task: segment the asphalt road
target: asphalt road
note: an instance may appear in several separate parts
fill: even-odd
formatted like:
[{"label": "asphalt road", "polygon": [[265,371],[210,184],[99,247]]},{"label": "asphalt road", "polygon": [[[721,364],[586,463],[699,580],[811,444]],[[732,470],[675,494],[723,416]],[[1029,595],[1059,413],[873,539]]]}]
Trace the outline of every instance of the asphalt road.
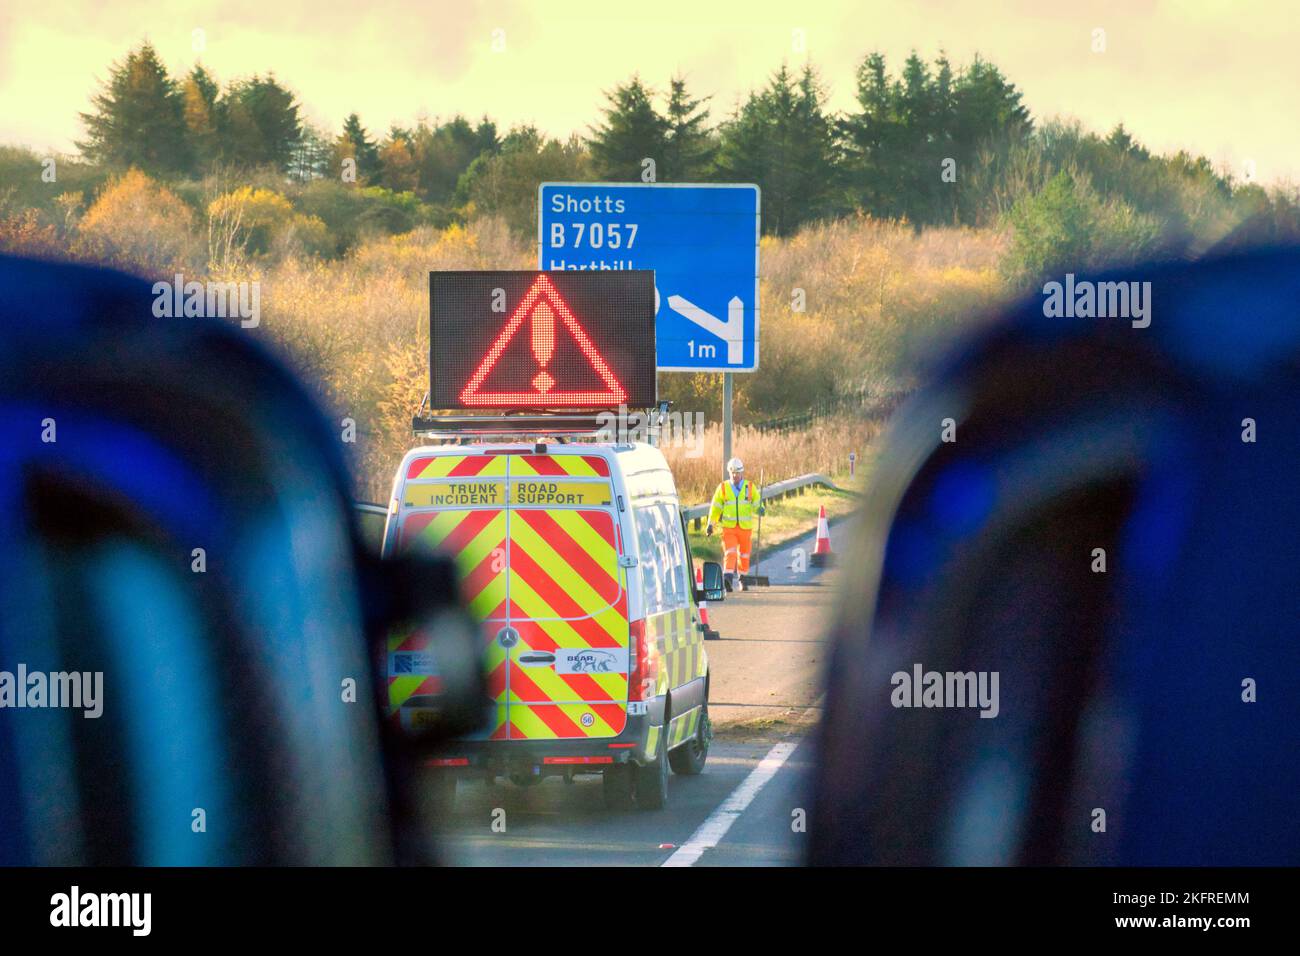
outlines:
[{"label": "asphalt road", "polygon": [[[807,772],[813,756],[808,736],[817,719],[824,649],[823,636],[834,596],[834,572],[813,571],[796,584],[749,590],[708,608],[722,639],[707,644],[712,676],[710,712],[717,729],[704,774],[694,777],[670,776],[668,807],[661,811],[607,811],[598,775],[580,776],[572,784],[553,777],[524,789],[508,782],[461,781],[454,807],[441,813],[440,842],[446,862],[456,865],[522,866],[793,865],[801,862]],[[766,563],[775,571],[779,560],[771,555]]]},{"label": "asphalt road", "polygon": [[[795,550],[802,550],[806,558],[811,555],[815,545],[815,530],[803,536],[793,540],[774,550],[767,550],[750,572],[767,576],[773,585],[821,585],[830,581],[823,570],[809,565],[803,570],[795,570]],[[837,561],[847,534],[851,515],[829,520],[828,523],[834,557],[831,562]]]}]

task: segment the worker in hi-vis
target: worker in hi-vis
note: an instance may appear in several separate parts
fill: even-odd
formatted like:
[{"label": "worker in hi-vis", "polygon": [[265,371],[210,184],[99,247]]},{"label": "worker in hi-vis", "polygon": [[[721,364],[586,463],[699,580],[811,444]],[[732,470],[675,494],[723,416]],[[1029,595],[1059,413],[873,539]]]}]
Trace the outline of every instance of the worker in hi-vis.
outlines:
[{"label": "worker in hi-vis", "polygon": [[706,530],[706,535],[712,535],[715,525],[721,525],[724,556],[724,567],[733,590],[743,590],[742,576],[749,571],[753,517],[766,513],[757,488],[744,477],[744,464],[739,458],[732,458],[727,464],[729,479],[719,483],[712,500]]}]

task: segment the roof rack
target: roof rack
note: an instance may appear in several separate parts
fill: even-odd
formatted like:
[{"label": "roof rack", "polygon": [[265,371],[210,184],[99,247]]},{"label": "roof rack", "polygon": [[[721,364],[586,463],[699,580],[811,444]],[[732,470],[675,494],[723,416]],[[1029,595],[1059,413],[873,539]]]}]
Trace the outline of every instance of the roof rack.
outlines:
[{"label": "roof rack", "polygon": [[540,436],[595,437],[608,429],[608,419],[602,420],[598,412],[576,414],[542,413],[502,415],[449,415],[443,416],[417,415],[412,418],[412,429],[418,435],[441,435],[451,437],[480,435],[497,437],[518,435],[531,437]]},{"label": "roof rack", "polygon": [[[412,430],[418,436],[438,436],[450,438],[485,436],[500,438],[506,436],[571,438],[608,436],[611,423],[609,415],[619,413],[611,409],[584,410],[579,412],[525,411],[512,411],[494,415],[478,415],[456,414],[432,415],[426,413],[428,398],[427,392],[419,409],[412,419]],[[651,421],[651,433],[656,434],[672,402],[661,400],[657,409],[645,409]]]}]

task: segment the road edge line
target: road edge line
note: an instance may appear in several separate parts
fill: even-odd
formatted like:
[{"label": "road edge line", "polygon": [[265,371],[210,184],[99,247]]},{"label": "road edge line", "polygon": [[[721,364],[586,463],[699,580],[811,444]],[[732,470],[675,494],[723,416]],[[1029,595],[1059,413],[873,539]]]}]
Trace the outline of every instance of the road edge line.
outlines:
[{"label": "road edge line", "polygon": [[[686,842],[677,849],[662,863],[661,867],[689,867],[699,860],[706,850],[716,847],[742,813],[746,810],[766,784],[772,779],[801,743],[807,740],[806,735],[795,739],[786,739],[775,744],[758,764],[696,830]],[[800,720],[810,716],[824,703],[824,693],[816,703],[801,715]]]},{"label": "road edge line", "polygon": [[662,867],[689,867],[699,860],[706,850],[716,847],[735,822],[763,788],[775,775],[798,746],[799,741],[783,741],[774,745],[759,763],[698,828],[689,839],[662,863]]}]

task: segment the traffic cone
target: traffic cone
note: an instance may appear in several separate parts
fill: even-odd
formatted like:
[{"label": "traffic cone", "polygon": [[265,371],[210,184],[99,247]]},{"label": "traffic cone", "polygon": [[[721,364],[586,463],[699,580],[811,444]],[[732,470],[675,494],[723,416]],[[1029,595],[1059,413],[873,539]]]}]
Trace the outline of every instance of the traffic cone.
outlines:
[{"label": "traffic cone", "polygon": [[[698,602],[699,618],[699,624],[706,640],[718,639],[720,636],[718,632],[712,629],[709,621],[707,601],[702,599]],[[696,584],[697,590],[703,591],[703,573],[701,565],[696,565]]]},{"label": "traffic cone", "polygon": [[826,567],[834,563],[834,556],[831,545],[825,506],[821,505],[817,522],[815,547],[809,561],[815,567]]}]

